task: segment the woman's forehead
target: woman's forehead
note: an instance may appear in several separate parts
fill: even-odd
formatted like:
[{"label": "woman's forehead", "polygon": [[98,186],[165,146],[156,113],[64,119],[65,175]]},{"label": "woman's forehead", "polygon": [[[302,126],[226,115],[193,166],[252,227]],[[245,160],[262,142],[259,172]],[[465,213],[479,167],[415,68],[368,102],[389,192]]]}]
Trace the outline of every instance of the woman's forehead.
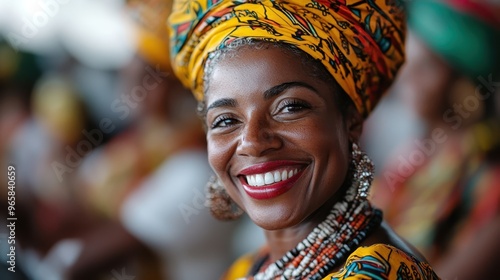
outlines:
[{"label": "woman's forehead", "polygon": [[237,50],[237,55],[225,56],[218,60],[213,67],[211,73],[207,77],[206,96],[208,101],[213,94],[220,96],[224,92],[232,93],[245,92],[251,93],[253,91],[262,93],[272,87],[283,83],[299,81],[305,81],[315,83],[322,82],[321,79],[311,77],[308,73],[308,68],[303,64],[299,58],[286,52],[279,48],[254,49],[250,48],[242,48]]}]

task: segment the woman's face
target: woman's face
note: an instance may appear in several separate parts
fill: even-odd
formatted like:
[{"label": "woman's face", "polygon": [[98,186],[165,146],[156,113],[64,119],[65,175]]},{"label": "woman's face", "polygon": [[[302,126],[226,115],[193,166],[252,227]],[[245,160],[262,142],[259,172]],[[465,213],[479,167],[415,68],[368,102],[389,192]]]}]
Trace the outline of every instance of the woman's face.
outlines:
[{"label": "woman's face", "polygon": [[317,78],[309,76],[299,59],[276,48],[262,49],[258,50],[244,47],[239,50],[236,56],[222,58],[213,68],[206,93],[207,117],[206,115],[209,162],[231,197],[250,217],[257,225],[268,230],[288,228],[299,224],[334,196],[344,181],[348,169],[349,155],[348,132],[349,122],[344,122],[333,92],[335,87]]}]

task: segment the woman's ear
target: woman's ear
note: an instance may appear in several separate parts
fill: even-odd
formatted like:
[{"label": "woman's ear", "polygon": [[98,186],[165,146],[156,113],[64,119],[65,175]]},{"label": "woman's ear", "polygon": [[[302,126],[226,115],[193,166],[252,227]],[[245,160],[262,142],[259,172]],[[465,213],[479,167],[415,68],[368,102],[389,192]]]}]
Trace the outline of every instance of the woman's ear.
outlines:
[{"label": "woman's ear", "polygon": [[347,110],[346,109],[345,122],[348,133],[349,140],[355,143],[359,143],[359,139],[360,139],[363,127],[364,118],[362,116],[355,107],[351,104]]}]

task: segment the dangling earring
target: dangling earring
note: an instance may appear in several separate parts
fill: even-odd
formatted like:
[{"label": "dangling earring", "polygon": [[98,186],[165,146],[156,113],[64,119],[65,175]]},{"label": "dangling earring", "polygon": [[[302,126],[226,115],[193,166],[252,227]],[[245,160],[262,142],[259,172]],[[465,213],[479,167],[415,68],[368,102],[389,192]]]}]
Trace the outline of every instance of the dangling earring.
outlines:
[{"label": "dangling earring", "polygon": [[353,184],[355,184],[358,191],[355,199],[367,199],[369,191],[374,174],[374,165],[370,158],[361,150],[357,144],[353,142],[352,145],[352,157],[353,179]]},{"label": "dangling earring", "polygon": [[206,200],[205,204],[210,210],[212,216],[219,220],[228,221],[238,219],[244,213],[229,196],[221,184],[216,176],[212,176],[209,180],[206,186],[207,190]]}]

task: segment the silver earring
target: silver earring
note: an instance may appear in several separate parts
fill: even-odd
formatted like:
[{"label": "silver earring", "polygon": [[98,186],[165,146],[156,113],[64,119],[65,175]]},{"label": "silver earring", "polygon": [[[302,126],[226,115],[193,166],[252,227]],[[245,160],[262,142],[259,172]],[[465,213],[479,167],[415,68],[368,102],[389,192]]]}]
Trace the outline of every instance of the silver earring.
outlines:
[{"label": "silver earring", "polygon": [[367,156],[365,152],[361,150],[357,144],[353,142],[352,145],[352,158],[353,178],[353,182],[356,186],[358,191],[355,199],[367,199],[369,193],[369,189],[374,176],[374,165],[371,159]]},{"label": "silver earring", "polygon": [[228,221],[237,219],[243,215],[243,211],[230,197],[216,176],[212,176],[209,180],[206,186],[207,190],[205,206],[209,207],[212,216],[219,220]]}]

